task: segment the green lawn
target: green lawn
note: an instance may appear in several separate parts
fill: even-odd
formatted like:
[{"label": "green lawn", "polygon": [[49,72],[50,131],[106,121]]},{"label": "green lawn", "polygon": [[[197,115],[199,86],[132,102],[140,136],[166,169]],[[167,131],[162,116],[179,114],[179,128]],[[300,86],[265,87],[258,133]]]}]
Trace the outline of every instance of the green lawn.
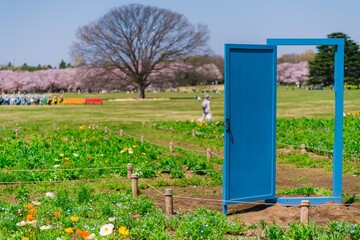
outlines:
[{"label": "green lawn", "polygon": [[[79,106],[75,105],[63,106],[0,106],[1,115],[3,116],[3,122],[9,124],[31,124],[35,123],[43,125],[50,125],[63,123],[74,124],[85,124],[92,123],[116,125],[120,122],[143,122],[187,120],[197,120],[201,115],[201,103],[194,99],[194,96],[199,95],[203,97],[200,92],[172,92],[152,93],[148,92],[146,100],[138,100],[136,93],[83,94],[69,94],[64,97],[101,97],[105,100],[103,105],[91,105]],[[297,118],[301,117],[314,118],[332,118],[334,114],[334,93],[332,90],[312,91],[307,91],[303,89],[279,87],[277,93],[277,117],[282,118]],[[348,112],[360,111],[360,91],[354,90],[349,91],[345,91],[344,110]],[[211,105],[214,121],[223,120],[224,112],[224,91],[219,94],[212,94]]]},{"label": "green lawn", "polygon": [[[221,184],[221,170],[223,146],[222,140],[224,109],[224,93],[212,95],[211,104],[214,120],[211,124],[195,123],[201,115],[201,103],[193,97],[203,93],[190,91],[186,92],[147,93],[147,100],[138,100],[136,94],[119,93],[99,94],[66,94],[65,97],[103,97],[104,105],[0,106],[2,120],[0,124],[0,155],[3,173],[0,180],[6,182],[36,182],[36,184],[3,184],[0,188],[0,239],[57,239],[80,239],[78,229],[99,236],[100,227],[116,215],[114,234],[105,239],[127,239],[127,235],[122,236],[119,230],[123,227],[129,228],[131,239],[198,239],[202,237],[212,239],[222,239],[242,236],[248,229],[242,225],[229,222],[227,218],[219,213],[201,208],[195,212],[183,213],[177,217],[166,219],[160,210],[144,197],[133,199],[130,195],[130,185],[126,178],[126,164],[131,161],[139,175],[159,189],[169,186],[217,186]],[[334,108],[334,94],[332,90],[308,91],[303,89],[279,87],[277,92],[278,142],[290,148],[298,148],[302,142],[309,148],[331,151]],[[343,228],[342,238],[357,239],[360,234],[359,224],[329,223],[328,230],[319,229],[314,233],[315,225],[298,226],[293,224],[283,229],[275,225],[248,226],[262,231],[270,239],[276,233],[281,238],[293,238],[294,232],[303,231],[319,236],[332,236],[332,229]],[[346,117],[344,123],[344,154],[359,156],[357,134],[359,127],[358,119]],[[279,164],[285,163],[301,167],[331,168],[328,160],[322,160],[295,153],[277,155]],[[360,112],[360,90],[345,91],[344,112]],[[34,228],[25,221],[28,217],[27,203],[35,199],[42,204],[32,208],[38,212],[34,215],[38,220],[38,227]],[[360,174],[358,159],[347,158],[344,162],[344,171],[356,175]],[[283,189],[283,194],[294,194],[317,191],[317,188]],[[210,161],[206,160],[205,150],[209,147],[219,156],[212,157]],[[176,150],[173,155],[168,152],[169,140],[175,143]],[[44,196],[48,191],[55,192],[57,196],[54,201]],[[120,129],[124,130],[131,137],[119,137]],[[140,136],[145,136],[145,143],[140,143]],[[57,183],[51,180],[73,180]],[[21,130],[16,138],[15,132],[20,126]],[[79,222],[71,220],[74,216],[80,218]],[[140,189],[149,187],[140,183]],[[97,169],[93,171],[88,170],[89,166]],[[196,136],[192,136],[192,130],[196,130]],[[219,232],[219,222],[223,226]],[[350,196],[355,201],[358,197]],[[169,129],[174,128],[173,134]],[[56,218],[55,213],[61,214]]]}]

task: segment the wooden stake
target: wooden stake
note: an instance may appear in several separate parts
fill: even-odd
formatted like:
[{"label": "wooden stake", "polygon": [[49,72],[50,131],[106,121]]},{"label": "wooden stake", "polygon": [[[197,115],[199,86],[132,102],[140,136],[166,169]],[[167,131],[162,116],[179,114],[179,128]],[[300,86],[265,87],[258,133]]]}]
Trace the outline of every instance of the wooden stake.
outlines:
[{"label": "wooden stake", "polygon": [[144,143],[144,136],[141,136],[141,143]]},{"label": "wooden stake", "polygon": [[195,129],[192,129],[192,136],[195,137],[196,136],[196,132]]},{"label": "wooden stake", "polygon": [[305,154],[306,152],[306,148],[305,144],[301,144],[301,154]]},{"label": "wooden stake", "polygon": [[309,221],[309,213],[310,201],[308,200],[302,200],[300,206],[301,207],[300,220],[302,223],[307,224]]},{"label": "wooden stake", "polygon": [[169,145],[170,151],[172,154],[174,151],[174,144],[172,140]]},{"label": "wooden stake", "polygon": [[165,214],[168,216],[173,215],[173,204],[172,189],[165,189]]},{"label": "wooden stake", "polygon": [[174,133],[174,129],[172,127],[168,130],[172,133]]},{"label": "wooden stake", "polygon": [[130,179],[133,171],[133,164],[129,163],[128,165],[127,163],[127,178]]},{"label": "wooden stake", "polygon": [[136,174],[131,174],[132,184],[132,193],[133,197],[137,197],[138,195],[138,175]]},{"label": "wooden stake", "polygon": [[121,129],[119,135],[122,136],[124,136],[124,131],[122,130]]},{"label": "wooden stake", "polygon": [[211,158],[211,148],[207,148],[207,152],[206,150],[207,156],[207,160],[210,160]]},{"label": "wooden stake", "polygon": [[106,125],[104,131],[106,134],[108,131],[108,127]]}]

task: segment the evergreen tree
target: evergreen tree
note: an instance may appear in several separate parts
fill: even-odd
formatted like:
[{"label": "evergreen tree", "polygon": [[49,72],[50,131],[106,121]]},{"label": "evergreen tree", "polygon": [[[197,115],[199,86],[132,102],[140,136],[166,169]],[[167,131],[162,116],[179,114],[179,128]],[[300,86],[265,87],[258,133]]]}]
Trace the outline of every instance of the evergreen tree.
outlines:
[{"label": "evergreen tree", "polygon": [[[309,79],[308,84],[318,85],[329,86],[334,84],[334,64],[335,46],[322,45],[317,47],[318,52],[315,56],[314,60],[309,62]],[[340,32],[328,34],[328,38],[345,38],[345,44],[344,63],[345,67],[344,72],[344,82],[347,84],[360,85],[360,55],[359,46],[345,34]]]},{"label": "evergreen tree", "polygon": [[66,68],[66,64],[64,60],[61,60],[61,63],[59,65],[59,69],[65,69]]}]

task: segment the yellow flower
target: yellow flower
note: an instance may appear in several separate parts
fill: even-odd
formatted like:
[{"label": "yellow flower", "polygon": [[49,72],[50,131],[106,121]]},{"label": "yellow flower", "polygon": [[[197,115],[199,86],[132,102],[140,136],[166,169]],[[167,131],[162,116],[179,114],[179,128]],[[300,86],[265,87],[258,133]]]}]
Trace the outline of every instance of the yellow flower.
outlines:
[{"label": "yellow flower", "polygon": [[73,216],[69,218],[71,219],[70,220],[73,222],[77,222],[79,219],[79,217]]},{"label": "yellow flower", "polygon": [[27,237],[22,237],[22,240],[29,240],[29,238]]},{"label": "yellow flower", "polygon": [[62,153],[58,155],[61,157],[64,157],[64,154]]},{"label": "yellow flower", "polygon": [[132,148],[136,148],[137,146],[136,145],[132,145]]},{"label": "yellow flower", "polygon": [[65,161],[69,161],[69,158],[67,157],[64,158]]},{"label": "yellow flower", "polygon": [[145,156],[146,156],[146,153],[142,152],[142,155]]},{"label": "yellow flower", "polygon": [[72,228],[65,228],[64,230],[65,232],[70,234],[74,232],[74,229]]},{"label": "yellow flower", "polygon": [[124,148],[119,152],[122,153],[123,153],[127,151],[128,149],[129,148]]},{"label": "yellow flower", "polygon": [[126,228],[126,226],[121,226],[118,230],[119,233],[126,236],[129,235],[129,229]]}]

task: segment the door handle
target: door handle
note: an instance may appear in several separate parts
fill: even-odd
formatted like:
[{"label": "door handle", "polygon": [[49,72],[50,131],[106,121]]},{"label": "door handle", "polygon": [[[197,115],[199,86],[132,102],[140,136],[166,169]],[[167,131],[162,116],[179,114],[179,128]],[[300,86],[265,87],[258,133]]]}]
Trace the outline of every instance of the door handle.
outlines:
[{"label": "door handle", "polygon": [[230,131],[230,120],[228,117],[226,120],[226,132],[229,133]]}]

